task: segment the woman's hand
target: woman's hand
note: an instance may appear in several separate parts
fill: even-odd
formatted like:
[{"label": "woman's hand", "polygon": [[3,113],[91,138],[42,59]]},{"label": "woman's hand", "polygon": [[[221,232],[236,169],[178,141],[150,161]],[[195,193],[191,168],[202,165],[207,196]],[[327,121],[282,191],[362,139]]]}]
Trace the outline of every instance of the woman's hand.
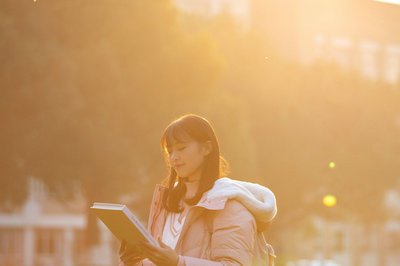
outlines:
[{"label": "woman's hand", "polygon": [[119,251],[120,260],[124,263],[124,266],[131,266],[135,265],[140,261],[143,259],[143,258],[139,256],[140,252],[141,251],[137,248],[139,247],[131,246],[128,247],[126,242],[124,239],[121,243],[121,245]]},{"label": "woman's hand", "polygon": [[150,260],[157,265],[162,266],[175,266],[178,264],[179,258],[178,254],[172,249],[161,241],[160,237],[158,240],[160,247],[157,247],[150,244],[151,243],[143,242],[141,244],[141,248],[140,248],[143,253],[142,254]]}]

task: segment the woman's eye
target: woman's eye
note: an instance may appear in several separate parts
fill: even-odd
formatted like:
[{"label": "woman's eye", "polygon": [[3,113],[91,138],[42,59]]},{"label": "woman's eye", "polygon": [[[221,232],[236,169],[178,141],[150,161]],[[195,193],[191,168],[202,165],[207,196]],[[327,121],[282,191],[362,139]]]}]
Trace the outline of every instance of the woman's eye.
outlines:
[{"label": "woman's eye", "polygon": [[180,148],[179,146],[178,151],[181,151],[185,149],[187,147],[185,146],[181,147]]}]

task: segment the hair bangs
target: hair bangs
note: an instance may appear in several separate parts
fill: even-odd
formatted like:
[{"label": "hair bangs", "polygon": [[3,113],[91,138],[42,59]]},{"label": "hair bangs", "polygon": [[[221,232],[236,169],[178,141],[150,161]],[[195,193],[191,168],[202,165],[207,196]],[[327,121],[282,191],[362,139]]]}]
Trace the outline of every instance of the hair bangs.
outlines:
[{"label": "hair bangs", "polygon": [[186,141],[190,138],[188,133],[178,122],[174,123],[167,127],[163,135],[161,140],[161,144],[165,152],[169,150],[167,149],[177,143],[181,143]]}]

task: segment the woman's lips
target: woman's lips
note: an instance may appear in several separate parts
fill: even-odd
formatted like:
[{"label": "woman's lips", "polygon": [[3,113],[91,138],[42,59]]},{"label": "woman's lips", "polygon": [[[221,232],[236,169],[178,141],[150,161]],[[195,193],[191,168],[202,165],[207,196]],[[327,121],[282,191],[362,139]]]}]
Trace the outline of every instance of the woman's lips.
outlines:
[{"label": "woman's lips", "polygon": [[177,169],[181,168],[184,164],[176,164],[175,163],[174,168]]}]

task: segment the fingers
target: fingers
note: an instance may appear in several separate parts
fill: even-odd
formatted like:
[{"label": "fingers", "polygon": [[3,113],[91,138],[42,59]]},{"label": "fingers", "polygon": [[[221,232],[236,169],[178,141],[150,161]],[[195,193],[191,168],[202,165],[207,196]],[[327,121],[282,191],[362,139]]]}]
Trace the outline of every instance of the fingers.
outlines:
[{"label": "fingers", "polygon": [[157,247],[147,242],[142,241],[139,246],[140,246],[141,253],[146,257],[150,259],[154,258],[159,256],[160,253],[162,253],[162,248]]},{"label": "fingers", "polygon": [[120,254],[119,252],[120,258],[121,260],[125,260],[127,258],[131,256],[137,256],[141,255],[140,253],[140,249],[138,247],[134,246],[127,246]]},{"label": "fingers", "polygon": [[125,265],[134,265],[139,262],[139,261],[143,259],[142,258],[138,256],[134,255],[129,255],[131,256],[126,257],[123,261]]},{"label": "fingers", "polygon": [[120,259],[124,264],[125,266],[136,265],[136,263],[143,259],[138,253],[138,249],[134,247],[128,247],[121,253],[120,254]]},{"label": "fingers", "polygon": [[148,257],[152,257],[156,256],[156,254],[160,253],[161,249],[146,242],[139,242],[138,244],[134,245],[127,245],[126,242],[121,242],[121,247],[119,252],[120,258],[121,260],[125,262],[134,258],[138,257],[143,258]]},{"label": "fingers", "polygon": [[165,248],[169,247],[168,248],[170,247],[165,244],[165,243],[162,242],[161,237],[160,237],[157,239],[160,246],[160,247]]},{"label": "fingers", "polygon": [[121,254],[126,248],[126,241],[124,240],[122,240],[120,246],[118,253]]},{"label": "fingers", "polygon": [[157,249],[156,251],[153,247],[154,246],[150,246],[145,244],[141,244],[140,247],[141,252],[143,255],[144,256],[149,258],[150,257],[154,257],[154,254],[157,253]]},{"label": "fingers", "polygon": [[149,243],[145,242],[141,243],[140,247],[143,252],[144,255],[151,261],[157,265],[176,265],[178,262],[179,258],[175,251],[161,241],[160,237],[158,240],[160,247],[154,246]]}]

